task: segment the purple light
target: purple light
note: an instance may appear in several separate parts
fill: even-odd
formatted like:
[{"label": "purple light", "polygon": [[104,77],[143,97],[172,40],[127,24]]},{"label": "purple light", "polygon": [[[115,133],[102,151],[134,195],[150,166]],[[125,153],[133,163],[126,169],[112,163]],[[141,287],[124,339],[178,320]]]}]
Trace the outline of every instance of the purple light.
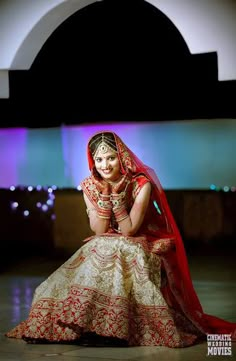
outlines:
[{"label": "purple light", "polygon": [[47,203],[48,206],[52,206],[54,202],[52,201],[54,200],[48,199],[46,203]]},{"label": "purple light", "polygon": [[[23,165],[28,156],[27,149],[27,140],[28,130],[23,128],[16,128],[12,129],[10,128],[8,129],[0,129],[0,142],[1,146],[0,161],[0,169],[3,169],[4,166],[4,172],[1,172],[1,177],[0,186],[4,188],[8,188],[12,184],[18,185],[21,181],[19,171],[19,164]],[[7,167],[3,165],[7,164]]]},{"label": "purple light", "polygon": [[37,202],[36,204],[37,208],[41,208],[42,205],[41,202]]},{"label": "purple light", "polygon": [[18,202],[12,202],[11,204],[11,208],[14,209],[15,209],[19,206]]},{"label": "purple light", "polygon": [[27,210],[26,209],[23,213],[25,217],[28,217],[29,215],[29,211]]},{"label": "purple light", "polygon": [[42,190],[42,186],[41,185],[37,185],[36,188],[38,191]]},{"label": "purple light", "polygon": [[48,206],[45,204],[43,206],[42,204],[42,209],[45,213],[48,209]]}]

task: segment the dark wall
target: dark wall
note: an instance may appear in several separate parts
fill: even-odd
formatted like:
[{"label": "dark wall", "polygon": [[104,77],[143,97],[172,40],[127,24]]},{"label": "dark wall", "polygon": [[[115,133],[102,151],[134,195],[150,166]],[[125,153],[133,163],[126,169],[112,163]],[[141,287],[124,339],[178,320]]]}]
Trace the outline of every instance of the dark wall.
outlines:
[{"label": "dark wall", "polygon": [[[82,193],[74,189],[63,189],[55,191],[55,198],[54,205],[45,212],[36,207],[37,202],[45,203],[47,196],[47,191],[35,191],[19,190],[12,191],[1,189],[0,194],[0,220],[1,224],[0,231],[0,257],[1,269],[12,264],[16,260],[38,256],[42,256],[54,259],[59,256],[67,257],[76,251],[82,245],[84,240],[92,234],[89,225]],[[208,252],[212,254],[236,253],[236,247],[236,193],[204,191],[167,191],[166,194],[171,208],[182,235],[187,252],[204,254]],[[12,209],[10,204],[16,200],[19,205],[17,209]],[[28,217],[24,217],[22,212],[27,209],[30,213]]]}]

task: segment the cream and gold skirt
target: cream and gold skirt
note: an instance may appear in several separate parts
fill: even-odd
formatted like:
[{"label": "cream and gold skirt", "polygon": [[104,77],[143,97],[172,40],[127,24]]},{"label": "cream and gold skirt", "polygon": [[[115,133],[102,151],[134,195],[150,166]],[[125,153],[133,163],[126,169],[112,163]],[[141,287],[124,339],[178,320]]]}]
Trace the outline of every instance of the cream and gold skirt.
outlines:
[{"label": "cream and gold skirt", "polygon": [[161,260],[158,255],[145,251],[142,242],[136,242],[135,239],[117,235],[106,235],[104,236],[94,236],[86,243],[67,261],[36,288],[28,318],[6,334],[9,337],[22,338],[45,339],[49,341],[72,341],[80,338],[81,334],[85,332],[94,332],[100,335],[127,340],[129,345],[162,345],[170,347],[183,347],[192,344],[196,341],[198,332],[189,320],[168,306],[161,292]]}]

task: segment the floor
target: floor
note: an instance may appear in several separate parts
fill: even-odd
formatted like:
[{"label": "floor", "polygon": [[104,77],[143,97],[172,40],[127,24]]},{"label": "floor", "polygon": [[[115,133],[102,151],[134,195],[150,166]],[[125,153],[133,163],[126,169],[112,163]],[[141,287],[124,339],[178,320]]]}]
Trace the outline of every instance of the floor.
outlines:
[{"label": "floor", "polygon": [[[164,347],[85,347],[73,345],[33,345],[27,344],[22,340],[9,339],[4,336],[5,332],[26,318],[31,302],[34,290],[44,279],[62,263],[61,259],[51,260],[42,257],[36,258],[26,259],[8,266],[0,274],[0,285],[1,289],[0,302],[0,361],[26,361],[24,360],[42,361],[54,360],[59,361],[117,361],[121,360],[134,361],[157,361],[161,360],[184,361],[199,361],[207,359],[214,359],[218,361],[225,360],[236,360],[236,342],[232,346],[232,356],[207,355],[208,351],[206,343],[183,349],[171,349]],[[236,252],[227,255],[219,253],[216,255],[209,254],[204,256],[193,255],[189,257],[189,263],[194,285],[205,312],[221,317],[230,321],[236,322]]]}]

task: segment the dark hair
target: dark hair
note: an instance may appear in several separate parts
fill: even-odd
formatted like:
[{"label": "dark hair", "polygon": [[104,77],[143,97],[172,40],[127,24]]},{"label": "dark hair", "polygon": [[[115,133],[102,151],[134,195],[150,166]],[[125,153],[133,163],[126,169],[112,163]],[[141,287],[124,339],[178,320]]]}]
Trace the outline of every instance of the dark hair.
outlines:
[{"label": "dark hair", "polygon": [[117,149],[114,135],[113,134],[113,133],[106,132],[104,133],[100,133],[95,135],[90,139],[89,143],[89,147],[92,154],[94,154],[99,144],[102,140],[104,136],[105,140],[104,138],[105,142],[107,139],[107,142],[111,148],[115,151],[117,151]]}]

